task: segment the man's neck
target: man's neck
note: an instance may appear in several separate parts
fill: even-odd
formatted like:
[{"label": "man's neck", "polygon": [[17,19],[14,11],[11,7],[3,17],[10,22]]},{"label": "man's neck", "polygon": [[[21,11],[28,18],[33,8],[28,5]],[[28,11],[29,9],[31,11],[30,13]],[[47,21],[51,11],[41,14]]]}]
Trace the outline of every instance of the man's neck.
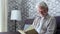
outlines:
[{"label": "man's neck", "polygon": [[46,18],[48,14],[45,16],[41,16],[42,18]]}]

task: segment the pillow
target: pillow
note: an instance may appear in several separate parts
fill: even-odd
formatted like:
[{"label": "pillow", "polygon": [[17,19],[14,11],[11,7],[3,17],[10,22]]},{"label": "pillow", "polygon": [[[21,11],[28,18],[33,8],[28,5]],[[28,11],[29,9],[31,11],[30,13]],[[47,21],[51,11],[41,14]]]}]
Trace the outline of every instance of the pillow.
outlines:
[{"label": "pillow", "polygon": [[31,24],[25,31],[26,31],[34,29]]},{"label": "pillow", "polygon": [[25,24],[24,29],[25,30],[31,25],[29,24]]}]

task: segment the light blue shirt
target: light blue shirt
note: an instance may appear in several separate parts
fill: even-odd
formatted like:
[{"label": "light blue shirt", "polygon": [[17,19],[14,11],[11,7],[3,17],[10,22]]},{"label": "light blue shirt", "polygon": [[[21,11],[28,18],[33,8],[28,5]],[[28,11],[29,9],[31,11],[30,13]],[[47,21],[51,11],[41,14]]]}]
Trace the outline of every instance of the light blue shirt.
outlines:
[{"label": "light blue shirt", "polygon": [[39,34],[53,34],[56,26],[56,21],[54,17],[47,15],[47,16],[43,18],[44,17],[37,17],[34,21],[32,25]]}]

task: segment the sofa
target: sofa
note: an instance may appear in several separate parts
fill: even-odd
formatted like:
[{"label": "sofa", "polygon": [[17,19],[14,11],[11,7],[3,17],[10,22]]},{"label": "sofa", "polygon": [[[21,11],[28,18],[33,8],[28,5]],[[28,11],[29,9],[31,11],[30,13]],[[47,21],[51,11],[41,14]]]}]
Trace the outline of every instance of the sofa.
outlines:
[{"label": "sofa", "polygon": [[[57,26],[55,31],[57,31],[53,34],[60,34],[60,16],[56,16],[55,18],[56,20],[56,24]],[[34,19],[26,19],[25,21],[25,25],[24,29],[25,29],[30,26],[33,22]]]},{"label": "sofa", "polygon": [[0,32],[0,34],[21,34],[18,32]]},{"label": "sofa", "polygon": [[55,17],[56,19],[56,26],[57,24],[56,33],[54,34],[60,34],[60,16]]}]

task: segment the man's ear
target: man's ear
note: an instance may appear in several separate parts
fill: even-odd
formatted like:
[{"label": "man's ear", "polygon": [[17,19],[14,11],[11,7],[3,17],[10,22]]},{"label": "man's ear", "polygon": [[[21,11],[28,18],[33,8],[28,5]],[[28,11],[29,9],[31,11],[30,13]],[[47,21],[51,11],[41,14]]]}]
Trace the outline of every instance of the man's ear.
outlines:
[{"label": "man's ear", "polygon": [[46,9],[48,13],[48,6]]}]

